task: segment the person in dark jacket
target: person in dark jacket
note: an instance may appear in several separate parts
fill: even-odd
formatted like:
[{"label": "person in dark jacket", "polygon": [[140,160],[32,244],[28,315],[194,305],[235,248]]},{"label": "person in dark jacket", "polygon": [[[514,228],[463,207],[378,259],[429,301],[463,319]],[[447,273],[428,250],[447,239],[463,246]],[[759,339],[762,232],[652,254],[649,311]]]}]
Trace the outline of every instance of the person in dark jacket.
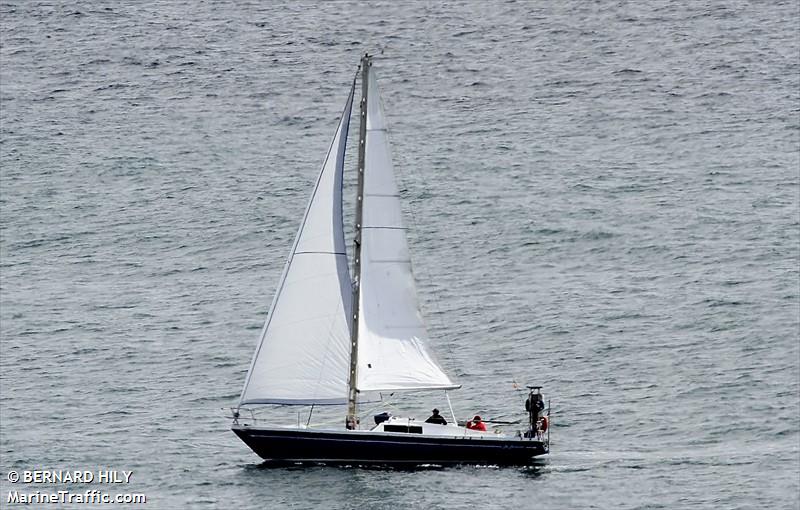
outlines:
[{"label": "person in dark jacket", "polygon": [[441,416],[438,409],[434,408],[432,411],[432,415],[424,422],[436,424],[445,425],[448,424],[444,417]]}]

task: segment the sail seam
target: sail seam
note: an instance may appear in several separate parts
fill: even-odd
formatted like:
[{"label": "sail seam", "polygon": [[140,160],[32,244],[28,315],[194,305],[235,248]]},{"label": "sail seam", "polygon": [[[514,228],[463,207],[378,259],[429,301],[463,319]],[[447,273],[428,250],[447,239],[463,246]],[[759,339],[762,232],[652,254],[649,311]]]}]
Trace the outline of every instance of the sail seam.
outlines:
[{"label": "sail seam", "polygon": [[317,251],[303,251],[299,252],[295,252],[294,255],[315,254],[320,254],[339,255],[346,255],[346,253],[342,252]]},{"label": "sail seam", "polygon": [[276,332],[282,330],[280,329],[285,329],[293,325],[298,324],[302,324],[314,321],[320,321],[326,319],[336,318],[336,314],[325,314],[323,315],[318,315],[306,317],[293,321],[288,321],[278,326],[274,326]]}]

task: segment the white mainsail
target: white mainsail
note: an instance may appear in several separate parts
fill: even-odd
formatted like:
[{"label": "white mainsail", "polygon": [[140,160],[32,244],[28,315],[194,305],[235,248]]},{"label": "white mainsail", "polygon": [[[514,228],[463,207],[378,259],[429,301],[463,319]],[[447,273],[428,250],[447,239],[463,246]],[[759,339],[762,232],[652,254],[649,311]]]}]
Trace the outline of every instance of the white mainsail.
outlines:
[{"label": "white mainsail", "polygon": [[354,91],[353,86],[318,179],[270,310],[243,389],[240,404],[339,404],[347,402],[348,373],[350,354],[350,323],[352,292],[346,253],[342,220],[342,192],[344,155]]},{"label": "white mainsail", "polygon": [[370,64],[368,82],[363,205],[362,214],[360,292],[359,300],[357,390],[362,393],[367,392],[458,388],[443,371],[428,351],[426,344],[428,334],[420,312],[403,223],[398,191],[395,183],[384,118],[375,73]]}]

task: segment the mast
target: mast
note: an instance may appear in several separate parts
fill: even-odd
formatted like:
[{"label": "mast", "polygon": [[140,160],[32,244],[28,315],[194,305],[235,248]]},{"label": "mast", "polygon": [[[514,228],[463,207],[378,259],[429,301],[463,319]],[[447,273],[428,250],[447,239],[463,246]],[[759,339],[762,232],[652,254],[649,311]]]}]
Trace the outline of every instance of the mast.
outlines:
[{"label": "mast", "polygon": [[352,311],[350,366],[348,382],[348,409],[346,419],[346,429],[357,429],[357,369],[359,309],[361,270],[361,250],[364,179],[366,139],[367,104],[369,67],[371,66],[371,56],[366,52],[361,60],[362,78],[362,95],[360,103],[360,117],[358,163],[358,177],[355,220],[355,233],[354,246]]}]

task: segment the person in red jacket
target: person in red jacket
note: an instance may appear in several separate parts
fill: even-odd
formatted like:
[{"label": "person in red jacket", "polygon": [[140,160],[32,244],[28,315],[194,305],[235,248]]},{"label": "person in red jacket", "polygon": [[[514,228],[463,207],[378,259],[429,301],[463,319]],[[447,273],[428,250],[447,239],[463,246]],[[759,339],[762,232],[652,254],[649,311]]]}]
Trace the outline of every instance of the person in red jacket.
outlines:
[{"label": "person in red jacket", "polygon": [[476,415],[473,420],[466,422],[466,428],[468,429],[480,431],[487,431],[486,427],[480,416]]}]

